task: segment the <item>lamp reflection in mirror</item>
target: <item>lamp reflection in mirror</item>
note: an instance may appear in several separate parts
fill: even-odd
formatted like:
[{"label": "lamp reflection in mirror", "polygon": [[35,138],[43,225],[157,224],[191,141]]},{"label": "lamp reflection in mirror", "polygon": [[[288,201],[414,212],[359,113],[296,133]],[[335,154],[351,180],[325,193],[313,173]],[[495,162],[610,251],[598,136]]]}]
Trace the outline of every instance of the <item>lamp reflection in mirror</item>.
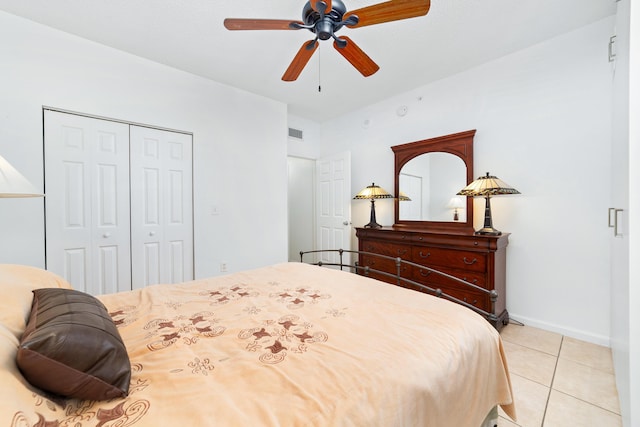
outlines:
[{"label": "lamp reflection in mirror", "polygon": [[29,181],[0,155],[0,198],[13,198],[36,197],[41,197],[45,194],[40,193]]},{"label": "lamp reflection in mirror", "polygon": [[482,229],[476,231],[475,234],[486,235],[502,235],[501,231],[493,228],[490,201],[490,197],[495,195],[516,194],[521,193],[496,177],[490,175],[488,171],[485,176],[481,176],[456,194],[459,195],[474,197],[484,197],[486,201],[485,208],[484,224]]},{"label": "lamp reflection in mirror", "polygon": [[459,197],[455,197],[451,198],[447,205],[447,208],[455,210],[454,211],[453,218],[454,222],[459,220],[459,216],[458,209],[462,209],[465,205],[463,200]]},{"label": "lamp reflection in mirror", "polygon": [[399,193],[399,201],[411,201],[411,198],[403,192],[401,190]]},{"label": "lamp reflection in mirror", "polygon": [[375,199],[393,198],[394,197],[385,190],[378,186],[373,183],[361,191],[353,199],[370,199],[371,203],[370,222],[363,227],[367,228],[381,228],[382,226],[376,222],[375,205]]}]

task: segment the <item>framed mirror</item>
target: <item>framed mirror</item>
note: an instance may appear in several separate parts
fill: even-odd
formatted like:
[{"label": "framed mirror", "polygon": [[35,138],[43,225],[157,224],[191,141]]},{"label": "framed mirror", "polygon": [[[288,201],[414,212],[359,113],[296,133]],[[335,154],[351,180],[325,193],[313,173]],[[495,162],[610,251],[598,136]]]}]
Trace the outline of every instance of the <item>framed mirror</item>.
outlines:
[{"label": "framed mirror", "polygon": [[473,201],[471,197],[457,196],[456,193],[473,181],[473,140],[476,130],[463,132],[404,144],[391,147],[395,158],[395,181],[394,185],[395,203],[395,226],[404,227],[419,228],[434,232],[473,233]]}]

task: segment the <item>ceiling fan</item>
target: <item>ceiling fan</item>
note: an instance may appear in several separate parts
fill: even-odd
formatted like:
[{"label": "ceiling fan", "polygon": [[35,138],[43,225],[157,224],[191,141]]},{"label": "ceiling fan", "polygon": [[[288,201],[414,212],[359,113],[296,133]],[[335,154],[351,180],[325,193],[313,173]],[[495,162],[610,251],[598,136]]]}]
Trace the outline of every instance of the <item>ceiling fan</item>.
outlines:
[{"label": "ceiling fan", "polygon": [[228,18],[224,20],[224,26],[229,30],[293,30],[306,29],[316,34],[315,38],[303,44],[282,77],[283,81],[295,81],[298,77],[319,45],[318,40],[326,40],[333,38],[333,47],[364,76],[368,77],[378,71],[379,66],[349,38],[345,36],[339,37],[335,34],[344,26],[355,28],[426,15],[430,7],[430,0],[391,0],[347,12],[345,5],[341,0],[309,0],[304,7],[302,13],[302,21],[294,20],[268,19],[246,19]]}]

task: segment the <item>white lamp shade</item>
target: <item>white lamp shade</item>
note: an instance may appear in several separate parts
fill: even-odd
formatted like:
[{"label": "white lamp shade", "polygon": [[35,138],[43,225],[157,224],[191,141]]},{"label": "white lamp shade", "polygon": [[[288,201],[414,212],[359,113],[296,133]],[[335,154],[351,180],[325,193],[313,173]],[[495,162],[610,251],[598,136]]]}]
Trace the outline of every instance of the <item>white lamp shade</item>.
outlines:
[{"label": "white lamp shade", "polygon": [[12,166],[0,155],[0,198],[36,197],[45,196],[37,190],[29,181]]},{"label": "white lamp shade", "polygon": [[460,209],[465,207],[465,204],[461,197],[454,197],[452,198],[451,198],[447,205],[447,208],[456,209]]}]

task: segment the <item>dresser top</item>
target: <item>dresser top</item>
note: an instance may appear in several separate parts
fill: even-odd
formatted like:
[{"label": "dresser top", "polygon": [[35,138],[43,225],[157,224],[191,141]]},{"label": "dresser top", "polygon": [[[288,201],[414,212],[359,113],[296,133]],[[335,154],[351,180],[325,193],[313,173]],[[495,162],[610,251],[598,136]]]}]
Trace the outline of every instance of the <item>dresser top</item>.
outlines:
[{"label": "dresser top", "polygon": [[422,245],[430,245],[447,246],[464,247],[480,249],[497,250],[507,246],[510,233],[503,233],[498,236],[478,235],[471,233],[462,234],[441,232],[432,232],[427,230],[404,227],[392,227],[370,228],[356,227],[356,236],[361,239],[366,238],[381,240],[385,240],[391,242]]}]

